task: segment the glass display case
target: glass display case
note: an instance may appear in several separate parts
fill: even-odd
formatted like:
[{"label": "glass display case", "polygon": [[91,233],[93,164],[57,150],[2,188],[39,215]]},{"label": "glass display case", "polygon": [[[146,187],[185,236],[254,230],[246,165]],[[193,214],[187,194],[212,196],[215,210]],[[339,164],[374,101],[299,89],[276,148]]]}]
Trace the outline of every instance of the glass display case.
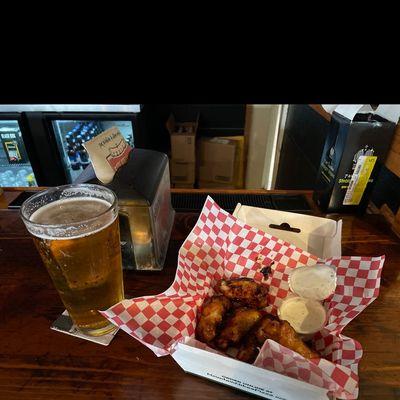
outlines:
[{"label": "glass display case", "polygon": [[37,186],[37,181],[28,156],[18,120],[0,120],[0,186],[5,187],[18,187]]},{"label": "glass display case", "polygon": [[62,160],[65,172],[69,183],[72,183],[90,163],[90,158],[83,144],[105,130],[115,126],[118,128],[126,140],[133,149],[134,145],[134,134],[132,120],[107,120],[103,119],[93,120],[81,120],[66,119],[62,120],[51,120],[57,144]]},{"label": "glass display case", "polygon": [[83,145],[87,141],[102,132],[114,126],[118,128],[131,147],[148,148],[150,140],[146,123],[148,117],[144,117],[141,105],[137,104],[0,104],[0,186],[58,186],[74,182],[91,162]]}]

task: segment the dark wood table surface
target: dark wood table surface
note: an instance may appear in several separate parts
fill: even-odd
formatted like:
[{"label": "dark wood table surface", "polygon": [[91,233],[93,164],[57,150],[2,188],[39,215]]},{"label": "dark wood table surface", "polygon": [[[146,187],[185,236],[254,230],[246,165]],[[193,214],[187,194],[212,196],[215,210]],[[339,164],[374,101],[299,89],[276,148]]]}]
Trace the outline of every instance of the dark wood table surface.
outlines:
[{"label": "dark wood table surface", "polygon": [[[5,209],[8,202],[16,196],[17,192],[7,192],[0,200],[0,399],[78,399],[244,399],[253,397],[242,392],[185,373],[169,356],[158,358],[149,350],[124,332],[120,331],[109,346],[105,347],[50,330],[50,325],[64,309],[62,304],[31,240],[19,218],[18,212]],[[360,365],[360,399],[400,399],[400,241],[390,230],[383,218],[378,215],[366,215],[362,217],[344,216],[342,247],[344,255],[378,256],[385,253],[386,259],[382,276],[380,297],[345,328],[344,333],[360,342],[365,350]],[[174,278],[178,250],[197,218],[197,214],[177,214],[164,270],[160,272],[146,273],[128,271],[124,273],[125,292],[127,296],[136,296],[156,294],[168,288]],[[332,215],[335,220],[340,216]]]}]

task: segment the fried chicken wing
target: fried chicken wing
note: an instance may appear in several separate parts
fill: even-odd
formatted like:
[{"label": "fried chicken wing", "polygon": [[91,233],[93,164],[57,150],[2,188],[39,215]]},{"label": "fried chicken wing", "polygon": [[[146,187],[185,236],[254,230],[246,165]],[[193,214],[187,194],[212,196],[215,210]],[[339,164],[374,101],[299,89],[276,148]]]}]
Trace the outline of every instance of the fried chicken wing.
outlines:
[{"label": "fried chicken wing", "polygon": [[271,315],[267,315],[262,321],[258,329],[255,334],[259,342],[262,343],[268,338],[276,341],[279,340],[281,331],[280,322],[279,320]]},{"label": "fried chicken wing", "polygon": [[279,341],[281,329],[281,325],[279,320],[274,317],[270,315],[266,315],[256,324],[247,336],[244,342],[240,348],[237,357],[239,360],[250,363],[253,363],[257,356],[259,351],[259,347],[264,343],[266,339],[271,339],[275,341]]},{"label": "fried chicken wing", "polygon": [[316,358],[320,358],[319,354],[309,348],[301,339],[296,332],[287,321],[282,321],[281,325],[281,329],[279,343],[283,346],[295,351],[301,355],[305,358],[309,359]]},{"label": "fried chicken wing", "polygon": [[237,279],[225,280],[223,279],[218,282],[216,286],[216,291],[222,294],[231,300],[239,302],[243,305],[256,308],[263,308],[267,306],[268,302],[267,296],[268,294],[268,289],[267,287],[256,282],[252,279],[246,278],[235,278]]},{"label": "fried chicken wing", "polygon": [[[267,306],[268,288],[248,278],[238,278],[229,280],[220,279],[215,288],[217,294],[204,302],[196,329],[196,338],[209,345],[229,352],[234,349],[236,358],[244,362],[253,363],[266,339],[270,339],[298,353],[307,359],[320,358],[319,354],[308,347],[287,321],[282,321],[274,316],[267,314],[261,309]],[[239,350],[236,354],[237,349],[241,343]]]},{"label": "fried chicken wing", "polygon": [[196,329],[196,337],[200,340],[206,343],[209,343],[215,338],[218,325],[222,322],[224,316],[231,306],[231,303],[229,299],[223,296],[219,295],[220,296],[214,296],[204,302],[199,320]]},{"label": "fried chicken wing", "polygon": [[261,319],[257,325],[253,328],[240,348],[236,358],[247,363],[253,363],[258,355],[259,349],[267,339],[271,339],[309,359],[314,358],[320,358],[319,354],[309,348],[301,339],[287,321],[280,321],[269,315],[267,315]]},{"label": "fried chicken wing", "polygon": [[244,342],[239,349],[238,354],[237,352],[236,358],[241,361],[249,363],[253,363],[255,360],[258,354],[260,345],[255,335],[251,333],[249,333]]},{"label": "fried chicken wing", "polygon": [[262,313],[258,310],[254,309],[249,309],[244,307],[236,309],[231,317],[227,321],[216,340],[216,345],[221,349],[226,349],[230,345],[234,345],[239,343],[244,336],[262,317]]}]

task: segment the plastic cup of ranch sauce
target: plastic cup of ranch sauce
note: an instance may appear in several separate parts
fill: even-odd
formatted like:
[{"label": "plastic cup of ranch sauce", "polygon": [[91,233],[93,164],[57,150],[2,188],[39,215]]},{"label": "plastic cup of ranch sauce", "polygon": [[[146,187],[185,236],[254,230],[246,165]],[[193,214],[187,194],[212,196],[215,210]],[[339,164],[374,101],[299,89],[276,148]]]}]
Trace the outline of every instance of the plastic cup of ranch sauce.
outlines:
[{"label": "plastic cup of ranch sauce", "polygon": [[293,294],[287,297],[282,303],[278,310],[279,319],[288,321],[295,331],[301,335],[305,339],[309,338],[325,326],[327,318],[327,313],[322,303],[326,299],[333,294],[336,288],[337,280],[335,269],[327,265],[318,264],[313,266],[306,266],[297,268],[292,271],[289,276],[289,286]]}]

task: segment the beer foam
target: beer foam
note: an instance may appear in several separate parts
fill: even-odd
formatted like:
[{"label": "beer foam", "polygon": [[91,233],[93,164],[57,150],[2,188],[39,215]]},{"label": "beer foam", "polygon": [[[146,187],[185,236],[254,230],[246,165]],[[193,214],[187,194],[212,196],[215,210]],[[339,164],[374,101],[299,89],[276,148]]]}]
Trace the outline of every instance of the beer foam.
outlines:
[{"label": "beer foam", "polygon": [[41,224],[33,226],[32,232],[34,235],[44,239],[58,240],[79,238],[93,234],[107,227],[115,220],[116,216],[114,213],[105,213],[111,207],[110,203],[102,199],[90,197],[83,197],[81,198],[71,198],[61,199],[45,205],[37,210],[31,215],[30,220],[33,224]]}]

